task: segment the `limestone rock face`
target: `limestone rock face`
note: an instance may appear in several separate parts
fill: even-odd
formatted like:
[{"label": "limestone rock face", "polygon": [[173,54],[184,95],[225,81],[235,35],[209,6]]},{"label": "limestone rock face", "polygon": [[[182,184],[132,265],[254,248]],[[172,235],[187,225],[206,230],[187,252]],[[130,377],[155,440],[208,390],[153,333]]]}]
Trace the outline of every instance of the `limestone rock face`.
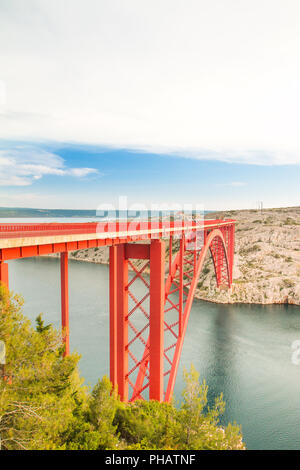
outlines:
[{"label": "limestone rock face", "polygon": [[300,305],[300,207],[294,208],[268,209],[261,211],[253,210],[222,212],[209,214],[209,218],[233,218],[237,220],[236,229],[235,255],[233,277],[233,285],[231,290],[226,292],[217,290],[214,277],[212,261],[208,258],[199,281],[197,292],[197,297],[214,302],[231,303],[256,303],[260,304],[287,303]]}]

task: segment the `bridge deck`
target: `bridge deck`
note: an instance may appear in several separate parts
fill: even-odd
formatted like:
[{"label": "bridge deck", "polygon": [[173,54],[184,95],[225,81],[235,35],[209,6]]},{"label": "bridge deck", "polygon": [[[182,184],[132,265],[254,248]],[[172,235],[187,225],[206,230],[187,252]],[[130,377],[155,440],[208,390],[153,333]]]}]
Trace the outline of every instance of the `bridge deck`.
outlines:
[{"label": "bridge deck", "polygon": [[128,242],[154,238],[168,237],[172,235],[198,230],[206,230],[234,224],[235,220],[207,220],[198,222],[190,221],[161,222],[155,221],[112,222],[100,223],[95,222],[87,223],[55,223],[37,224],[33,223],[27,224],[18,223],[8,224],[0,224],[0,261],[18,258],[65,251],[69,251],[107,245],[111,245]]}]

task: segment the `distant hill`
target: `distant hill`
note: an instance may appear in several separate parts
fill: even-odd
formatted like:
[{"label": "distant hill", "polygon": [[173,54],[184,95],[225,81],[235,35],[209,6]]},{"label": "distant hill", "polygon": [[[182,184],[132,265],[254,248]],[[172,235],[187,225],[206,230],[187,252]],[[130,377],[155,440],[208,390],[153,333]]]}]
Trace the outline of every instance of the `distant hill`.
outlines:
[{"label": "distant hill", "polygon": [[[51,209],[18,208],[14,208],[0,207],[0,218],[43,218],[41,217],[50,218],[68,218],[72,217],[77,218],[102,217],[106,217],[113,218],[118,217],[122,218],[122,217],[126,216],[126,211],[111,211],[107,213],[98,214],[96,210],[85,210]],[[139,216],[143,217],[147,215],[147,211],[141,211]],[[128,211],[128,217],[135,217],[132,212],[133,211]],[[213,211],[205,211],[205,215],[207,213]],[[154,211],[154,215],[157,215]]]},{"label": "distant hill", "polygon": [[0,207],[0,218],[22,218],[26,217],[30,218],[39,217],[39,218],[44,217],[50,218],[55,217],[96,217],[96,210],[78,210],[56,209],[44,209],[22,208],[14,208]]}]

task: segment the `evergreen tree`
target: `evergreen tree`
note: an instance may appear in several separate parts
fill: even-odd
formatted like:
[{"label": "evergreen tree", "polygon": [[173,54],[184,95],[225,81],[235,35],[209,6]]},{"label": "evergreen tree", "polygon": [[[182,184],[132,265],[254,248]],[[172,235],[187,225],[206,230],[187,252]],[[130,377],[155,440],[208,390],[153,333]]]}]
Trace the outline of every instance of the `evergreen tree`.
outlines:
[{"label": "evergreen tree", "polygon": [[51,325],[49,324],[45,326],[42,318],[42,314],[39,314],[37,318],[36,319],[36,331],[40,333],[44,333],[42,332],[47,331],[51,328]]},{"label": "evergreen tree", "polygon": [[220,418],[225,410],[225,403],[222,395],[216,398],[213,408],[207,407],[207,396],[208,388],[204,380],[201,385],[199,381],[199,374],[192,365],[190,371],[184,370],[184,377],[186,385],[182,393],[183,401],[178,413],[181,426],[180,438],[180,448],[190,450],[205,450],[240,449],[244,449],[240,428],[235,424],[229,425],[225,428],[220,426]]},{"label": "evergreen tree", "polygon": [[0,381],[0,429],[2,448],[13,449],[55,449],[61,446],[61,435],[73,418],[72,410],[76,409],[79,401],[85,399],[86,392],[78,375],[77,366],[79,359],[78,354],[73,354],[66,358],[61,357],[62,344],[61,336],[50,327],[37,332],[22,314],[23,300],[18,296],[12,296],[2,284],[0,290],[0,338],[5,341],[7,353],[6,373],[7,379]]},{"label": "evergreen tree", "polygon": [[148,401],[138,400],[131,404],[128,404],[118,409],[115,421],[118,431],[123,442],[127,444],[126,449],[178,449],[178,434],[180,431],[180,424],[177,418],[177,410],[172,404],[166,403],[160,403],[156,401]]}]

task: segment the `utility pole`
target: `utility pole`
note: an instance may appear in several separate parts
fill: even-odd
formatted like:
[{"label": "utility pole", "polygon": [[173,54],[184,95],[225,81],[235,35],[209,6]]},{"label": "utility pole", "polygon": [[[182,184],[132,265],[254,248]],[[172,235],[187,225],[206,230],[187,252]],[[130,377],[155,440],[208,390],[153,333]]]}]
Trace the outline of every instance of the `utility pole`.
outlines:
[{"label": "utility pole", "polygon": [[258,209],[262,214],[263,206],[263,201],[258,201],[257,204]]}]

